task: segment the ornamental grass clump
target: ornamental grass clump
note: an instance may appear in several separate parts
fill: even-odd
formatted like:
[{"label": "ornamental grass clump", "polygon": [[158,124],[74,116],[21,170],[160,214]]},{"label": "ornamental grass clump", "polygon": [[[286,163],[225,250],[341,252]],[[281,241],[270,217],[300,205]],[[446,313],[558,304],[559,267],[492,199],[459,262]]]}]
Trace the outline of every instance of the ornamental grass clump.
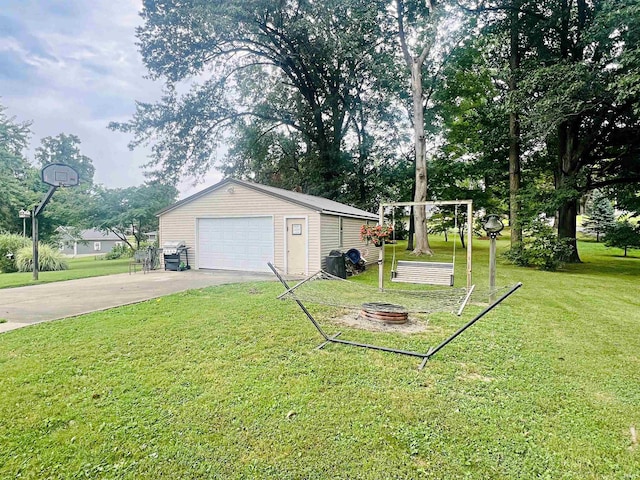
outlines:
[{"label": "ornamental grass clump", "polygon": [[4,233],[0,235],[0,273],[9,273],[16,272],[18,269],[16,263],[16,255],[19,250],[25,247],[30,247],[31,243],[29,239],[17,234]]},{"label": "ornamental grass clump", "polygon": [[[39,244],[38,265],[40,271],[53,271],[66,270],[68,266],[66,258],[56,249],[46,244]],[[18,271],[23,272],[28,272],[33,270],[33,256],[32,247],[24,247],[17,252],[16,257],[16,263]]]}]

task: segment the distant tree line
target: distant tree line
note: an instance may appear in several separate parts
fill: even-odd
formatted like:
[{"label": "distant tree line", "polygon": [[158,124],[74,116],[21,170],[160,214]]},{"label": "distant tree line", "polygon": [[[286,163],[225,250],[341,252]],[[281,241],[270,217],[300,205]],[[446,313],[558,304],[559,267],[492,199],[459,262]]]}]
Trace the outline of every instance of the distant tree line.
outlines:
[{"label": "distant tree line", "polygon": [[[553,220],[553,234],[570,249],[569,261],[579,261],[576,240],[579,201],[591,191],[600,190],[619,208],[637,214],[640,209],[640,4],[635,0],[493,0],[425,1],[419,0],[236,1],[214,2],[171,0],[144,0],[141,14],[144,22],[137,33],[142,56],[152,78],[164,81],[164,95],[155,103],[139,103],[132,120],[111,127],[133,134],[132,146],[152,144],[152,158],[147,167],[161,178],[200,177],[215,165],[226,174],[327,197],[372,210],[380,200],[472,198],[478,207],[509,216],[513,249],[521,248],[524,235],[533,235],[542,216]],[[424,217],[415,212],[416,254],[429,251]],[[228,153],[218,160],[216,151],[223,141],[229,145]]]},{"label": "distant tree line", "polygon": [[[40,169],[50,163],[62,163],[70,165],[79,173],[80,183],[77,187],[59,189],[39,218],[39,234],[43,242],[54,239],[58,226],[73,227],[78,230],[92,228],[114,233],[134,249],[145,239],[143,233],[157,229],[156,212],[175,201],[178,192],[174,186],[155,180],[140,186],[117,189],[110,189],[94,183],[95,168],[91,159],[81,152],[81,140],[75,135],[62,134],[42,139],[33,160],[28,160],[25,154],[31,134],[29,122],[19,122],[7,115],[6,108],[0,105],[0,201],[0,232],[22,233],[23,221],[19,217],[19,211],[24,209],[33,211],[49,187],[41,182]],[[27,236],[31,233],[30,220],[27,224]]]}]

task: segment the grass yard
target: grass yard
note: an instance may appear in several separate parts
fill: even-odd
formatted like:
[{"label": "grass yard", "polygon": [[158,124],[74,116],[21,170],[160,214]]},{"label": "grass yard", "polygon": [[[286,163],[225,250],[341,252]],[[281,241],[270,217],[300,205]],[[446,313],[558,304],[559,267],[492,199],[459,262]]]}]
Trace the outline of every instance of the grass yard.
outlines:
[{"label": "grass yard", "polygon": [[39,272],[39,281],[32,281],[32,272],[18,273],[0,273],[0,288],[16,287],[30,285],[83,278],[108,275],[129,272],[129,267],[130,259],[104,260],[91,256],[89,257],[72,258],[68,259],[69,269],[67,270],[51,272]]},{"label": "grass yard", "polygon": [[[388,479],[456,478],[493,479],[640,479],[640,450],[630,431],[640,429],[640,258],[620,258],[596,243],[581,243],[583,263],[555,273],[526,270],[498,263],[498,284],[524,282],[524,287],[436,356],[423,371],[417,371],[418,359],[336,345],[315,351],[320,338],[295,304],[274,299],[283,289],[276,283],[241,284],[186,292],[139,304],[0,334],[0,478],[53,478]],[[437,332],[411,335],[374,333],[340,327],[344,338],[424,351],[471,318],[480,308],[474,305],[460,318],[440,313],[429,320]],[[476,241],[474,275],[479,284],[486,279],[488,242]],[[339,328],[326,323],[326,309],[316,306],[313,310],[330,333]],[[378,284],[375,267],[355,281]],[[463,282],[464,253],[459,250],[457,282]],[[434,242],[442,251],[448,251],[443,242]]]}]

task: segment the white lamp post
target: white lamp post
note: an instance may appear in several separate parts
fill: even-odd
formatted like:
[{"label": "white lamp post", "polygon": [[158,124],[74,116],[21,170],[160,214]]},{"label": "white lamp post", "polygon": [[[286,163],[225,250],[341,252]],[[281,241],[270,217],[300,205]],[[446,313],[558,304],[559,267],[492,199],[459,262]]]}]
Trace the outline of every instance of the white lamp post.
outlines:
[{"label": "white lamp post", "polygon": [[493,302],[495,294],[496,272],[496,238],[499,233],[505,226],[498,215],[487,215],[483,224],[483,228],[490,237],[490,252],[489,277],[490,301]]}]

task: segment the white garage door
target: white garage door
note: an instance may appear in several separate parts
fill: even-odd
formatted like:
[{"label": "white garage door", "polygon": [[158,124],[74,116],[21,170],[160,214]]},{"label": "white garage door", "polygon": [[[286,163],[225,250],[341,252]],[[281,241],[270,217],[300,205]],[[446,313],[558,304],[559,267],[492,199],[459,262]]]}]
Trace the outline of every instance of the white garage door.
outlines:
[{"label": "white garage door", "polygon": [[274,229],[272,217],[236,217],[232,218],[210,218],[198,220],[198,243],[197,252],[199,268],[256,271],[270,271],[266,262],[274,262]]}]

